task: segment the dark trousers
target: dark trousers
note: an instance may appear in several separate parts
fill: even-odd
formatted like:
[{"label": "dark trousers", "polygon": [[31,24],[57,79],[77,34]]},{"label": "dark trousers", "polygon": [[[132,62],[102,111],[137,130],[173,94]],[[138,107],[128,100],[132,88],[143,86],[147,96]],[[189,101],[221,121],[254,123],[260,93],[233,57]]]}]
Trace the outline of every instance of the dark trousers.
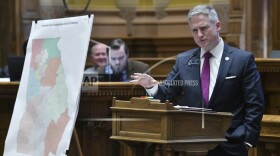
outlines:
[{"label": "dark trousers", "polygon": [[[232,148],[228,146],[222,146],[225,148],[226,147],[227,152],[220,146],[222,145],[219,145],[215,148],[211,150],[209,150],[207,156],[248,156],[248,152],[245,146],[246,145],[240,144],[242,145],[229,145],[233,147]],[[240,148],[237,148],[238,147]]]}]

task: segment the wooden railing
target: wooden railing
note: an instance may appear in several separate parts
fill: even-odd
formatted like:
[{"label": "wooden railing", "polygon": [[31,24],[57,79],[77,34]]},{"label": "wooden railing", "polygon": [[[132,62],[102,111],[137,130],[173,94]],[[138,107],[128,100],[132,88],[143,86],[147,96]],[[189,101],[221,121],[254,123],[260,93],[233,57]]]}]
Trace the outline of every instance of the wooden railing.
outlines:
[{"label": "wooden railing", "polygon": [[[129,156],[131,153],[123,146],[109,139],[111,135],[111,122],[107,121],[98,121],[93,119],[111,118],[111,112],[110,108],[112,104],[112,98],[115,97],[121,100],[128,100],[132,97],[137,97],[145,95],[145,90],[140,86],[129,83],[117,82],[115,83],[99,83],[96,91],[88,92],[82,92],[81,96],[79,113],[77,118],[76,127],[83,151],[85,155],[96,156],[108,155],[109,156],[117,155],[124,156]],[[266,104],[265,115],[263,119],[263,127],[258,147],[256,151],[260,153],[271,153],[272,156],[276,152],[280,153],[279,148],[280,136],[278,132],[280,131],[279,127],[280,103],[280,83],[279,79],[280,75],[280,59],[255,59],[260,72]],[[11,82],[7,83],[1,82],[0,87],[0,154],[3,152],[4,144],[8,128],[11,118],[19,84],[18,82]],[[152,69],[152,75],[154,76],[158,75],[164,78],[174,65],[175,57]],[[162,59],[158,58],[156,59],[136,59],[147,63],[151,66]],[[70,147],[70,151],[69,156],[73,156],[77,155],[76,145],[73,142]],[[252,151],[250,156],[255,156]],[[263,156],[265,155],[259,154],[257,156]],[[275,115],[273,116],[267,116],[269,115]]]}]

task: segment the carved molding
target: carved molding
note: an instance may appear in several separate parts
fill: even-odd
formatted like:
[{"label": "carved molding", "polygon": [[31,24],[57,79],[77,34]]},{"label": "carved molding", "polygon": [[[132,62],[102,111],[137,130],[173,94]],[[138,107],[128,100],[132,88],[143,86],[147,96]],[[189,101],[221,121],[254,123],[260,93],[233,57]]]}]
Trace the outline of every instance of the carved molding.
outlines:
[{"label": "carved molding", "polygon": [[157,19],[161,19],[165,17],[167,15],[165,11],[165,10],[169,4],[171,2],[168,0],[153,0],[153,6],[155,10],[155,12]]},{"label": "carved molding", "polygon": [[132,35],[132,20],[135,18],[136,14],[136,9],[139,3],[139,0],[129,0],[131,1],[123,0],[116,0],[116,5],[118,9],[119,7],[121,17],[127,22],[127,35],[130,36]]},{"label": "carved molding", "polygon": [[222,26],[221,33],[227,33],[228,31],[229,13],[229,5],[227,4],[214,4],[213,6],[216,10],[218,14],[218,16]]},{"label": "carved molding", "polygon": [[132,20],[135,18],[136,14],[136,8],[120,8],[120,14],[122,17],[127,23],[127,35],[130,36],[132,35],[132,25],[133,27]]},{"label": "carved molding", "polygon": [[228,17],[237,17],[242,18],[244,9],[244,1],[242,0],[231,0],[230,3],[231,4],[230,7],[230,16]]},{"label": "carved molding", "polygon": [[[121,96],[126,96],[137,95],[141,96],[145,94],[145,91],[141,86],[137,85],[134,86],[133,84],[124,86],[122,84],[113,86],[105,86],[97,84],[98,85],[96,86],[94,86],[94,90],[92,91],[88,91],[82,92],[82,96],[86,96],[84,97],[91,96],[108,96],[112,95]],[[127,83],[122,83],[125,84]],[[96,85],[96,84],[92,84],[95,85]]]},{"label": "carved molding", "polygon": [[259,58],[259,60],[257,57],[256,62],[259,72],[264,73],[269,72],[273,72],[277,73],[280,72],[280,59],[263,59]]},{"label": "carved molding", "polygon": [[40,12],[41,16],[40,17],[41,19],[45,19],[60,18],[65,17],[65,8],[62,6],[42,6],[41,4],[40,8]]},{"label": "carved molding", "polygon": [[[145,95],[145,91],[142,87],[138,85],[134,85],[128,82],[119,82],[113,83],[115,82],[109,83],[103,82],[105,83],[97,83],[98,85],[98,90],[96,90],[84,92],[81,93],[81,96],[85,97],[100,96],[108,96],[112,95],[121,96],[132,96],[130,95],[139,96],[137,95],[141,96]],[[16,96],[18,90],[19,84],[19,82],[15,82],[3,83],[1,81],[0,86],[0,95],[3,96]]]}]

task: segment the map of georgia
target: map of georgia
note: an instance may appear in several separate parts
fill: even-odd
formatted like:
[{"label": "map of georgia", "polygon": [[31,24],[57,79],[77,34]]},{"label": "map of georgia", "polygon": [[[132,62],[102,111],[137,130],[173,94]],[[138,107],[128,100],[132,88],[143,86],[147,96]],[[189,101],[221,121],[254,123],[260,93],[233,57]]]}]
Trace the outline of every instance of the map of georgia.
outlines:
[{"label": "map of georgia", "polygon": [[17,152],[34,156],[42,155],[43,156],[47,156],[51,153],[56,156],[57,148],[67,125],[70,120],[68,113],[68,89],[66,85],[66,77],[61,62],[61,53],[57,46],[60,38],[47,38],[43,39],[32,39],[32,53],[28,81],[26,97],[26,107],[24,111],[23,116],[20,120],[17,138]]}]

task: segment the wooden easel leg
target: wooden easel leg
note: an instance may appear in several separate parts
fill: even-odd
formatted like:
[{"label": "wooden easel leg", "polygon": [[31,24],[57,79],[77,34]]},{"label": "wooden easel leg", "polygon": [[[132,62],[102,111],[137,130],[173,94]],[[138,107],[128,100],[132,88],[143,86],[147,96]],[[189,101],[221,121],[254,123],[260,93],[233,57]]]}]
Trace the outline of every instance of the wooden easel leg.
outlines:
[{"label": "wooden easel leg", "polygon": [[74,130],[74,137],[76,144],[78,150],[79,156],[83,156],[82,150],[80,144],[78,136],[76,129],[75,127]]}]

